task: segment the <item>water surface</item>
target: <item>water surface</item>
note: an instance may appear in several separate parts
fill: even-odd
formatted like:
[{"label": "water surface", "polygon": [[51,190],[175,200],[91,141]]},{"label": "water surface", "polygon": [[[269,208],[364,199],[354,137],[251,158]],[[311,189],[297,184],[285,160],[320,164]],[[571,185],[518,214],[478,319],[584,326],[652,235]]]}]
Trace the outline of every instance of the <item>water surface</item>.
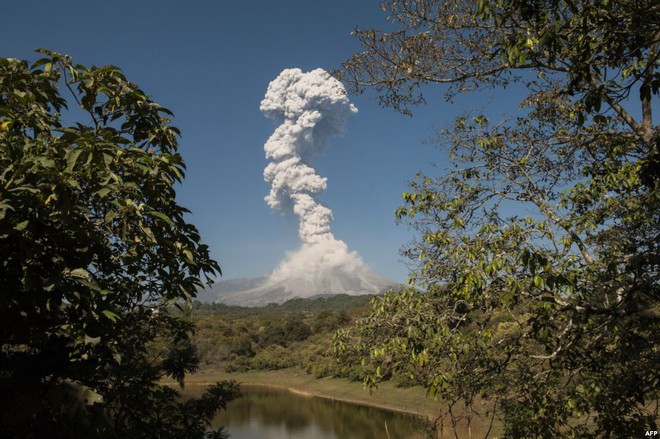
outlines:
[{"label": "water surface", "polygon": [[305,396],[282,389],[242,385],[241,389],[243,396],[229,404],[228,409],[217,416],[213,426],[225,426],[225,430],[230,433],[232,439],[379,439],[387,438],[426,439],[425,421],[418,417],[376,408],[357,405],[310,396]]}]

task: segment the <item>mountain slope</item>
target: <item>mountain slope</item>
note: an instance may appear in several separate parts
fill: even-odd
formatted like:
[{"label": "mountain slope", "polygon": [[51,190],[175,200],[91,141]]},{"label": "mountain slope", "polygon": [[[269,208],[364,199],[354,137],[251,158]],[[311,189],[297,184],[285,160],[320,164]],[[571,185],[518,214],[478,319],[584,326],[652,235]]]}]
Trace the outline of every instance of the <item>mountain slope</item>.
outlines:
[{"label": "mountain slope", "polygon": [[228,305],[251,306],[264,306],[270,303],[282,303],[290,299],[298,297],[305,298],[322,295],[345,294],[349,295],[378,294],[390,288],[395,288],[398,284],[366,268],[348,272],[339,267],[335,267],[312,274],[303,274],[275,280],[270,276],[263,276],[255,278],[244,278],[218,282],[211,287],[199,292],[198,297],[200,301],[220,302]]}]

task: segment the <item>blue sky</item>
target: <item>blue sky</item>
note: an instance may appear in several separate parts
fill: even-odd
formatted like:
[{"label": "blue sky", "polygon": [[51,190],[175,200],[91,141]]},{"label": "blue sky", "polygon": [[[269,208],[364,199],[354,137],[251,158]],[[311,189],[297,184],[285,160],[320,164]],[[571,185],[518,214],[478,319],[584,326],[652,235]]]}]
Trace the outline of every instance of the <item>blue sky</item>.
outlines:
[{"label": "blue sky", "polygon": [[[286,252],[298,248],[297,219],[273,213],[263,199],[270,189],[261,174],[267,163],[262,146],[276,127],[258,111],[268,85],[284,68],[297,67],[305,71],[320,67],[330,71],[360,48],[349,34],[355,27],[384,26],[386,16],[379,10],[379,1],[323,1],[295,0],[238,2],[234,1],[63,1],[3,0],[0,34],[0,56],[35,60],[34,49],[42,47],[71,55],[78,64],[115,64],[157,102],[175,112],[174,125],[182,129],[181,151],[188,167],[187,177],[179,192],[179,202],[193,211],[190,220],[197,225],[222,267],[225,279],[265,274],[275,268]],[[403,282],[407,279],[407,270],[399,255],[399,249],[414,236],[411,230],[395,224],[393,212],[399,205],[408,180],[418,171],[434,172],[433,164],[444,166],[444,154],[424,141],[470,107],[481,107],[484,100],[494,100],[496,115],[515,107],[517,100],[483,93],[448,103],[441,100],[439,90],[436,98],[411,118],[378,107],[372,94],[351,97],[360,112],[349,119],[347,135],[332,139],[328,150],[312,162],[319,175],[328,178],[328,190],[318,198],[334,212],[333,233],[361,255],[366,264],[386,277]]]}]

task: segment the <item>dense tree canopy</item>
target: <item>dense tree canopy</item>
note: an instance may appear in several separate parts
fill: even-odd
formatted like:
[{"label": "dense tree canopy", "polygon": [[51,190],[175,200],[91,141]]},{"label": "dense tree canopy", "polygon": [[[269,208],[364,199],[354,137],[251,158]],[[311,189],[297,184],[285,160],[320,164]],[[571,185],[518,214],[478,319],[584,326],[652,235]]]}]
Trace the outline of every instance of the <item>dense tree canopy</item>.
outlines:
[{"label": "dense tree canopy", "polygon": [[201,437],[215,412],[238,393],[232,383],[219,384],[198,400],[181,403],[177,392],[157,383],[165,375],[180,380],[196,367],[196,357],[188,342],[192,324],[171,313],[171,308],[190,301],[205,278],[220,271],[194,226],[184,220],[185,209],[176,203],[175,185],[182,181],[185,167],[177,148],[178,129],[170,125],[171,112],[151,100],[115,66],[89,67],[73,64],[69,57],[42,50],[43,57],[30,66],[25,61],[0,58],[0,321],[0,437]]},{"label": "dense tree canopy", "polygon": [[648,429],[657,430],[659,342],[660,195],[658,191],[659,131],[651,115],[659,87],[660,8],[655,1],[464,1],[408,0],[383,3],[395,31],[355,30],[365,50],[346,62],[340,74],[358,92],[374,86],[382,104],[406,113],[423,101],[423,85],[447,83],[447,96],[488,87],[525,86],[530,94],[512,113],[520,115],[494,124],[479,114],[458,118],[453,127],[438,134],[438,141],[449,153],[453,164],[440,176],[419,175],[404,196],[406,204],[396,214],[419,232],[418,239],[403,251],[417,264],[411,280],[428,294],[410,291],[375,300],[372,313],[352,331],[338,333],[337,349],[346,362],[362,356],[367,380],[370,384],[393,374],[405,374],[427,386],[430,393],[449,402],[448,416],[454,423],[477,415],[502,420],[507,437],[627,437]]}]

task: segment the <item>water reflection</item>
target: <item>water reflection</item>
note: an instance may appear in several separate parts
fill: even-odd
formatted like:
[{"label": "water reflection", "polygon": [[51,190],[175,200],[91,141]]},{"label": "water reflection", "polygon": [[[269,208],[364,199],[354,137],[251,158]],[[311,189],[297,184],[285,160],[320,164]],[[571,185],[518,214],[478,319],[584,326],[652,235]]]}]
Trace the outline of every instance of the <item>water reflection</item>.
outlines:
[{"label": "water reflection", "polygon": [[380,439],[389,437],[393,439],[398,438],[423,439],[427,437],[422,420],[412,416],[370,407],[359,406],[315,397],[301,396],[285,390],[254,386],[241,386],[243,397],[231,402],[227,411],[220,414],[214,421],[214,425],[224,425],[233,439]]}]

